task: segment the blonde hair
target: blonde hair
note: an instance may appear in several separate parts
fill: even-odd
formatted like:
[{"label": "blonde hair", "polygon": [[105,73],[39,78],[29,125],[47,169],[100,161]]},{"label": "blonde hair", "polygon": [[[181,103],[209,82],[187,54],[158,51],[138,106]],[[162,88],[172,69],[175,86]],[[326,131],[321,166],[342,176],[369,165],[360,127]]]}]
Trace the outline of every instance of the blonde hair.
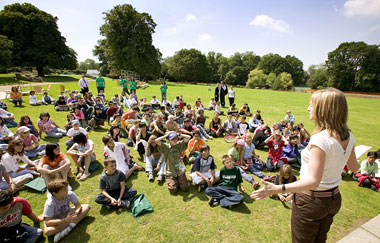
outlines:
[{"label": "blonde hair", "polygon": [[283,184],[283,179],[285,175],[289,175],[288,183],[291,183],[293,180],[293,174],[292,167],[288,164],[284,164],[284,165],[280,167],[279,174],[280,174],[279,181],[279,185]]},{"label": "blonde hair", "polygon": [[314,132],[315,133],[325,130],[327,130],[330,136],[334,136],[339,138],[343,141],[349,138],[349,130],[347,126],[348,112],[348,107],[347,103],[346,98],[343,92],[337,89],[333,88],[328,88],[315,92],[311,97],[311,103],[313,107],[312,116],[314,118],[316,125]]}]

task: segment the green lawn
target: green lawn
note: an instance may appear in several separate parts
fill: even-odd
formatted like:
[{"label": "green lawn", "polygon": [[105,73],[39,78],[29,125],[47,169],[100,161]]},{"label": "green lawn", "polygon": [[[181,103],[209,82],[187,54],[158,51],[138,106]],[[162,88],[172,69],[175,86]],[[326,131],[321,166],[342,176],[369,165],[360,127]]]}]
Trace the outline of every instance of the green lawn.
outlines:
[{"label": "green lawn", "polygon": [[[145,195],[154,208],[154,212],[138,218],[146,225],[138,224],[128,210],[114,211],[108,211],[95,203],[93,199],[98,192],[98,178],[103,171],[99,170],[84,182],[70,181],[71,185],[82,203],[89,203],[92,207],[89,216],[75,228],[69,236],[64,238],[63,242],[115,242],[119,241],[142,242],[192,242],[196,241],[209,242],[291,242],[290,223],[291,209],[283,206],[281,202],[268,199],[256,202],[248,196],[253,190],[247,182],[242,183],[247,192],[244,203],[230,210],[223,209],[219,207],[210,208],[207,202],[208,198],[204,192],[198,193],[195,187],[191,186],[190,192],[180,192],[175,196],[170,195],[165,185],[148,182],[145,173],[141,172],[129,179],[127,185],[134,188]],[[252,111],[259,109],[266,123],[271,124],[282,119],[285,115],[286,110],[290,109],[296,118],[296,122],[303,122],[309,132],[313,130],[314,124],[308,120],[309,115],[307,110],[310,94],[236,88],[236,102],[239,107],[247,101]],[[368,189],[358,187],[356,182],[347,176],[340,185],[343,199],[342,207],[333,224],[329,234],[328,242],[335,242],[367,220],[377,215],[380,211],[379,194]],[[356,139],[356,144],[369,145],[378,150],[379,125],[377,112],[380,106],[380,100],[357,98],[348,98],[349,106],[349,126]],[[185,102],[193,104],[196,98],[200,97],[204,104],[208,105],[209,99],[214,95],[214,86],[178,84],[169,83],[168,98],[172,102],[176,95],[184,94]],[[9,111],[14,113],[18,120],[21,115],[28,114],[36,124],[40,112],[49,111],[56,123],[63,127],[66,120],[66,112],[57,112],[53,110],[53,106],[30,107],[27,101],[24,108],[14,107],[8,101]],[[221,168],[221,156],[226,154],[231,145],[226,143],[220,138],[208,142],[218,167]],[[46,197],[31,191],[22,191],[19,196],[27,198],[31,204],[36,214],[41,214]],[[102,162],[103,145],[101,139],[105,131],[90,132],[89,136],[96,144],[95,151],[100,162]],[[138,97],[147,97],[149,101],[153,95],[160,96],[159,83],[154,83],[144,90],[137,90]],[[115,93],[121,93],[121,87],[116,85],[115,81],[107,80],[106,87],[106,95],[109,100]],[[44,136],[41,142],[45,143],[53,141],[59,142],[64,151],[66,139],[48,139]],[[53,84],[51,88],[51,94],[55,99],[59,93],[59,84]],[[72,90],[79,89],[78,83],[65,83],[66,89]],[[256,150],[258,154],[266,159],[267,151]],[[90,81],[90,88],[95,93],[95,81]],[[138,158],[137,151],[132,151],[133,158]],[[212,112],[207,111],[206,115],[210,117]],[[26,217],[24,222],[31,223]],[[187,176],[189,172],[189,166],[187,166]],[[28,98],[24,97],[25,102]]]}]

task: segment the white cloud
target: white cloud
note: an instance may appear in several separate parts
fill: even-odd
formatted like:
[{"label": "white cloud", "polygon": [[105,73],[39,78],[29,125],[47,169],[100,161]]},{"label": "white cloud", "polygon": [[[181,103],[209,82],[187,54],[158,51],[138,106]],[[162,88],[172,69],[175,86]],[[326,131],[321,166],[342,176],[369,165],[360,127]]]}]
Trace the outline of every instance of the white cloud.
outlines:
[{"label": "white cloud", "polygon": [[186,21],[191,21],[197,19],[195,18],[197,17],[192,14],[187,14],[186,19]]},{"label": "white cloud", "polygon": [[380,1],[378,0],[347,0],[344,5],[343,13],[348,16],[371,16],[380,17]]},{"label": "white cloud", "polygon": [[212,36],[211,35],[207,33],[202,33],[204,34],[200,34],[199,37],[201,40],[211,40],[212,38]]},{"label": "white cloud", "polygon": [[169,34],[173,34],[177,33],[178,30],[177,27],[172,27],[170,28],[166,28],[164,29],[164,33],[168,34],[171,35]]},{"label": "white cloud", "polygon": [[266,15],[258,15],[248,24],[255,26],[273,30],[279,32],[285,33],[290,32],[290,26],[285,21],[278,19],[277,20],[273,18]]},{"label": "white cloud", "polygon": [[380,25],[374,25],[376,26],[372,26],[370,29],[371,33],[372,32],[380,31]]}]

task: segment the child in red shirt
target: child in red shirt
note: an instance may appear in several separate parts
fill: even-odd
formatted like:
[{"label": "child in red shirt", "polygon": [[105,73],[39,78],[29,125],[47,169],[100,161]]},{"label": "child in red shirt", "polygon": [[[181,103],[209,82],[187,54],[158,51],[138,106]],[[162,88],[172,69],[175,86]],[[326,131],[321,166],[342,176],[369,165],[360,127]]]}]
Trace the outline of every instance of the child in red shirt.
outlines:
[{"label": "child in red shirt", "polygon": [[281,134],[280,130],[276,130],[272,135],[265,140],[265,144],[269,146],[269,152],[267,160],[266,165],[268,171],[275,171],[273,170],[278,169],[287,162],[281,159],[282,153],[282,148],[287,145],[287,142]]},{"label": "child in red shirt", "polygon": [[43,231],[41,229],[27,225],[22,223],[22,215],[24,215],[31,219],[36,225],[42,220],[42,216],[37,217],[33,212],[30,205],[26,199],[17,197],[13,198],[12,193],[8,190],[0,190],[0,242],[36,242],[38,238],[42,235]]}]

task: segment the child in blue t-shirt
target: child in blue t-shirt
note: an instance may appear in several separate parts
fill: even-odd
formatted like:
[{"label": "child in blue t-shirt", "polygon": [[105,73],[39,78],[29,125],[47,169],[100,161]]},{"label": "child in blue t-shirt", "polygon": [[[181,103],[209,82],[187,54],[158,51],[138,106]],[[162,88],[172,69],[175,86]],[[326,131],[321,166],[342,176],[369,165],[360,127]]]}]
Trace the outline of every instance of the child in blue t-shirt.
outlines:
[{"label": "child in blue t-shirt", "polygon": [[232,159],[227,155],[222,156],[223,166],[220,171],[220,184],[215,187],[208,187],[206,190],[206,194],[212,198],[209,201],[210,206],[215,206],[220,205],[225,208],[231,209],[233,205],[237,205],[243,202],[244,196],[237,191],[237,186],[242,193],[244,190],[241,186],[242,181],[242,177],[238,168],[234,166]]}]

